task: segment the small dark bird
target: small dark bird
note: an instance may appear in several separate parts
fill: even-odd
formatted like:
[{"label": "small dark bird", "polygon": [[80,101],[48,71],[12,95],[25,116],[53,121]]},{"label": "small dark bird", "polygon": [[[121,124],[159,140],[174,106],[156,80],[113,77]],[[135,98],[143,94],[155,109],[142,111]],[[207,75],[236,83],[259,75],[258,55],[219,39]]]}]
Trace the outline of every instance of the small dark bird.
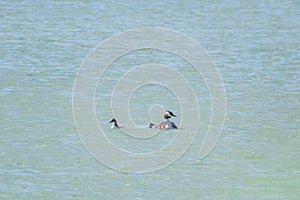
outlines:
[{"label": "small dark bird", "polygon": [[111,129],[121,128],[124,126],[121,124],[119,124],[115,118],[112,118],[110,122],[109,120],[109,123],[113,123],[111,127]]}]

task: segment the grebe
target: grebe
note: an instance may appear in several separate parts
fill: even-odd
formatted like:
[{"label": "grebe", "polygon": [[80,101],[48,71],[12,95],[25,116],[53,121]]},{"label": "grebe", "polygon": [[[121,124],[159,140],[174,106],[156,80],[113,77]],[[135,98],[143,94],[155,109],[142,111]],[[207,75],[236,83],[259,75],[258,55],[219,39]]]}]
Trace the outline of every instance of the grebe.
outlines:
[{"label": "grebe", "polygon": [[110,122],[109,120],[109,123],[113,123],[111,127],[111,129],[122,128],[123,126],[121,123],[120,125],[114,117]]},{"label": "grebe", "polygon": [[177,127],[173,121],[172,123],[169,119],[173,116],[173,117],[177,117],[173,112],[169,111],[165,111],[164,116],[165,121],[160,123],[160,124],[155,126],[155,124],[151,123],[149,124],[149,128],[153,128],[154,125],[156,129],[164,130],[173,129],[177,129]]}]

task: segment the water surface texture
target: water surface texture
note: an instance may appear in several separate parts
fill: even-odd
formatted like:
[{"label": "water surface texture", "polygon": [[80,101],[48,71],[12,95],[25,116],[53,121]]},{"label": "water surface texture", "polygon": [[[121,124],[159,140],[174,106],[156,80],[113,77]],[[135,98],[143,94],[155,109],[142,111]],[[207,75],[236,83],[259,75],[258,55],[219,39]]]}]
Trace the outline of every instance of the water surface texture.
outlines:
[{"label": "water surface texture", "polygon": [[[0,4],[0,126],[0,199],[126,199],[130,200],[151,199],[168,199],[173,200],[196,199],[299,199],[300,171],[300,119],[300,51],[299,2],[290,0],[256,1],[199,1],[195,0],[189,1],[77,1],[17,1],[2,0]],[[216,147],[205,160],[198,160],[198,154],[209,120],[209,94],[204,82],[191,71],[187,64],[170,55],[149,50],[127,55],[117,61],[114,65],[124,66],[124,71],[145,59],[145,63],[156,62],[173,65],[192,81],[192,85],[196,88],[202,113],[199,133],[189,150],[178,160],[168,167],[158,171],[144,174],[121,173],[105,166],[91,156],[83,146],[77,133],[72,114],[72,92],[76,74],[81,64],[92,49],[106,38],[129,29],[154,26],[173,29],[194,39],[205,48],[220,70],[226,90],[227,111],[223,133]],[[96,108],[99,124],[105,128],[109,138],[121,147],[140,152],[153,150],[162,146],[174,137],[170,131],[155,138],[154,146],[144,141],[131,140],[118,131],[111,131],[108,122],[111,117],[109,101],[110,81],[115,81],[123,72],[112,67],[107,72],[107,81],[98,87],[96,97]],[[147,122],[140,113],[147,112],[151,103],[164,105],[169,104],[175,113],[181,113],[175,98],[166,88],[152,87],[148,85],[137,91],[132,97],[131,108],[137,124],[142,124]],[[160,110],[157,105],[153,110]]]}]

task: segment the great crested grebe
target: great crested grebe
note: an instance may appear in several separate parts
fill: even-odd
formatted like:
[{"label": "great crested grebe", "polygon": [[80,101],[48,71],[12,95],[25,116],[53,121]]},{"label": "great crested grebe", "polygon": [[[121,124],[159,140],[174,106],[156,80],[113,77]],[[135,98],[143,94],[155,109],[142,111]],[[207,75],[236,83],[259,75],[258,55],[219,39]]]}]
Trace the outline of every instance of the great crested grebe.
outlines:
[{"label": "great crested grebe", "polygon": [[109,120],[109,123],[113,123],[111,127],[111,129],[122,128],[123,126],[121,123],[120,125],[114,117],[113,120],[112,118],[110,122]]},{"label": "great crested grebe", "polygon": [[164,117],[165,121],[160,123],[161,124],[156,125],[152,123],[149,124],[149,128],[153,128],[155,126],[156,130],[157,129],[164,130],[173,129],[177,129],[177,127],[173,121],[172,123],[169,119],[172,117],[178,117],[172,112],[167,110],[166,112],[165,110]]}]

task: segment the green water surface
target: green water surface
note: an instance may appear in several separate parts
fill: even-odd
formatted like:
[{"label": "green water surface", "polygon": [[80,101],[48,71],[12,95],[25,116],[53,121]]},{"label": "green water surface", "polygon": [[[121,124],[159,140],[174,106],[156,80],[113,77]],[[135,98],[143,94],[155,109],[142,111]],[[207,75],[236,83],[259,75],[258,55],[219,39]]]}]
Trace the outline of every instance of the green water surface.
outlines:
[{"label": "green water surface", "polygon": [[[300,134],[300,51],[299,2],[290,0],[256,1],[199,1],[195,0],[189,1],[78,1],[41,1],[1,0],[0,5],[0,149],[0,199],[126,199],[130,200],[151,199],[196,199],[282,199],[297,200],[300,196]],[[105,166],[95,159],[86,151],[77,134],[72,115],[72,90],[77,71],[84,59],[93,48],[109,36],[131,29],[156,26],[176,30],[194,39],[206,49],[220,70],[226,90],[227,112],[222,136],[212,153],[204,161],[198,160],[198,153],[209,118],[206,108],[208,94],[202,80],[193,82],[202,105],[203,116],[199,133],[190,149],[177,161],[168,167],[155,172],[144,174],[135,174],[121,173]],[[104,101],[97,101],[97,115],[106,120],[99,122],[110,132],[108,121],[110,117],[107,94],[98,92],[96,98]],[[150,102],[149,97],[158,94],[145,87],[134,95],[131,107],[146,112],[145,104]],[[111,132],[111,139],[115,139],[120,146],[131,142],[117,132]],[[179,64],[175,67],[191,79],[195,78],[186,66]],[[129,57],[118,62],[126,66],[134,65]],[[111,77],[114,81],[120,72],[112,69]],[[163,90],[159,90],[159,96],[172,95]],[[141,145],[132,145],[135,150],[143,149]],[[169,133],[160,141],[167,142]],[[172,60],[166,60],[167,64],[172,64]],[[162,56],[158,61],[165,61]],[[147,149],[154,149],[150,144]],[[141,117],[136,121],[143,122]]]}]

